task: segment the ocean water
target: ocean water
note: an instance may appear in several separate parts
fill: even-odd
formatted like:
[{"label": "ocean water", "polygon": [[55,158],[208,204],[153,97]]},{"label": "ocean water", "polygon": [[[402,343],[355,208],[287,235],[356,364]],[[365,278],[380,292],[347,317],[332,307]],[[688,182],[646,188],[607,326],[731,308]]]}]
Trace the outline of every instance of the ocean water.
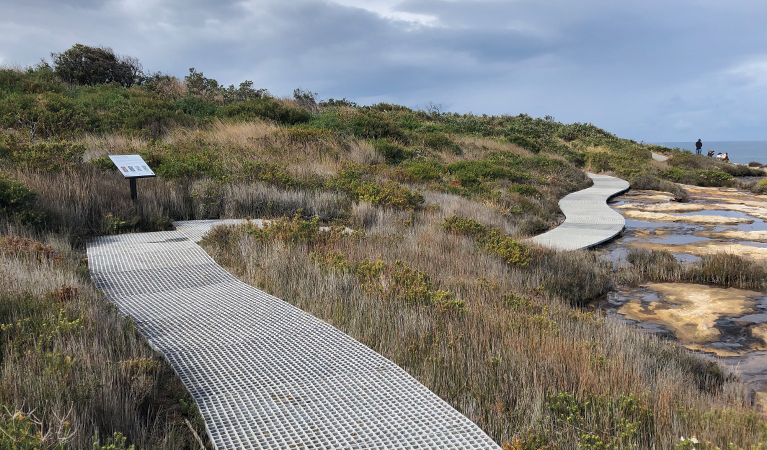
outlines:
[{"label": "ocean water", "polygon": [[[731,162],[746,164],[752,161],[756,161],[767,165],[767,141],[703,141],[702,153],[705,154],[710,150],[723,153],[729,153],[729,158]],[[680,148],[695,152],[695,140],[688,142],[656,142],[655,145],[661,145],[672,148]]]}]

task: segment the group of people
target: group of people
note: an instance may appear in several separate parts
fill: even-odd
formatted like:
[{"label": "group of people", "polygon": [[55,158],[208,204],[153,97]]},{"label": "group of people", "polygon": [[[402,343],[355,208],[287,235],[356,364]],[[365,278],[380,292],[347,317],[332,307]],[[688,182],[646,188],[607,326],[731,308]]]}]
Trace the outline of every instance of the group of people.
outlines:
[{"label": "group of people", "polygon": [[[715,153],[714,149],[707,152],[707,157],[715,157],[721,159],[725,162],[730,162],[729,158],[728,153]],[[703,145],[701,139],[698,139],[695,145],[697,154],[701,154]]]}]

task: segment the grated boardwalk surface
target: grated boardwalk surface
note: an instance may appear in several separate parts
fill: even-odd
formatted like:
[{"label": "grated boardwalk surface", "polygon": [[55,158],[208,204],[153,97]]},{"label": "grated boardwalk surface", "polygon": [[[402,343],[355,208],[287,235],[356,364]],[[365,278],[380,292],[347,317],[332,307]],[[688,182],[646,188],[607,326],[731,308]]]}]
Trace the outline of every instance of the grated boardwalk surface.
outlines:
[{"label": "grated boardwalk surface", "polygon": [[167,359],[193,396],[205,421],[207,431],[217,449],[500,449],[482,430],[393,363],[328,324],[279,299],[243,283],[216,264],[195,242],[215,225],[240,223],[244,221],[193,221],[176,223],[177,231],[98,237],[88,244],[88,259],[93,280],[124,314],[132,316],[139,331]]},{"label": "grated boardwalk surface", "polygon": [[569,194],[560,200],[559,205],[567,219],[559,227],[532,238],[529,241],[542,246],[563,250],[574,250],[592,247],[612,239],[622,231],[625,225],[625,220],[621,215],[610,208],[606,203],[608,199],[629,189],[629,183],[621,179],[605,175],[588,174],[595,184],[591,187]]}]

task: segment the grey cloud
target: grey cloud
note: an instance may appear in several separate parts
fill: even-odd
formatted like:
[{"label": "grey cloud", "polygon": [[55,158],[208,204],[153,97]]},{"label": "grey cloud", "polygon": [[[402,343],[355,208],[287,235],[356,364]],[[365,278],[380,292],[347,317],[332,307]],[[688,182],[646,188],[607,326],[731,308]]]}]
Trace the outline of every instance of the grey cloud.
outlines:
[{"label": "grey cloud", "polygon": [[750,76],[721,74],[765,52],[767,36],[762,30],[767,3],[743,0],[727,3],[684,0],[625,2],[610,0],[563,0],[467,1],[407,0],[396,5],[396,11],[437,17],[436,26],[430,27],[388,19],[363,9],[310,0],[216,1],[157,0],[138,8],[132,2],[9,0],[0,4],[0,59],[29,65],[53,51],[62,51],[76,43],[111,46],[118,53],[139,57],[147,70],[158,70],[183,77],[191,66],[228,85],[248,79],[280,96],[299,86],[320,92],[323,97],[384,100],[414,106],[432,101],[456,108],[459,112],[551,114],[564,121],[589,121],[616,133],[640,140],[675,140],[682,136],[676,124],[689,123],[692,130],[716,129],[724,138],[755,137],[759,132],[753,123],[765,123],[767,113],[758,108],[767,98],[767,92]]}]

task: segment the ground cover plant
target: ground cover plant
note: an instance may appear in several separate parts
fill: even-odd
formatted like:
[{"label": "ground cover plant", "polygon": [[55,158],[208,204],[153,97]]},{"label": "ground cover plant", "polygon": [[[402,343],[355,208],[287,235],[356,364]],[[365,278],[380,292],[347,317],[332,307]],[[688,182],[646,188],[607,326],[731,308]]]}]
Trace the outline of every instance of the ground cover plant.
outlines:
[{"label": "ground cover plant", "polygon": [[[666,264],[664,273],[647,269],[664,256],[638,254],[633,270],[619,273],[587,252],[557,253],[529,247],[523,240],[558,225],[563,218],[556,203],[563,195],[590,186],[584,169],[623,175],[636,187],[668,191],[684,201],[687,193],[677,184],[734,185],[733,177],[761,173],[759,167],[743,168],[621,139],[590,124],[562,124],[550,117],[457,114],[388,104],[361,106],[345,99],[321,101],[315,93],[297,88],[292,98],[278,98],[248,81],[226,87],[193,68],[183,80],[159,73],[144,73],[136,60],[116,58],[112,50],[74,47],[45,64],[25,69],[0,68],[0,282],[5,284],[0,303],[3,430],[17,430],[0,446],[25,440],[38,446],[91,447],[99,435],[98,447],[184,448],[206,438],[197,411],[168,367],[94,288],[88,277],[84,242],[97,235],[170,229],[174,220],[257,217],[278,219],[271,228],[219,230],[206,242],[207,250],[244,280],[300,306],[392,359],[510,448],[573,448],[674,447],[680,436],[693,436],[721,447],[758,445],[766,439],[764,423],[747,402],[745,388],[719,367],[684,350],[609,321],[584,305],[617,284],[660,278],[762,288],[764,270],[732,258],[686,269]],[[139,202],[131,202],[127,183],[107,158],[110,154],[141,154],[159,177],[139,180]],[[355,233],[315,233],[319,225],[354,228]],[[121,79],[100,78],[104,66],[119,65]],[[673,156],[666,164],[651,161],[650,150]],[[72,54],[93,65],[72,69]],[[106,392],[119,400],[107,403]]]}]

